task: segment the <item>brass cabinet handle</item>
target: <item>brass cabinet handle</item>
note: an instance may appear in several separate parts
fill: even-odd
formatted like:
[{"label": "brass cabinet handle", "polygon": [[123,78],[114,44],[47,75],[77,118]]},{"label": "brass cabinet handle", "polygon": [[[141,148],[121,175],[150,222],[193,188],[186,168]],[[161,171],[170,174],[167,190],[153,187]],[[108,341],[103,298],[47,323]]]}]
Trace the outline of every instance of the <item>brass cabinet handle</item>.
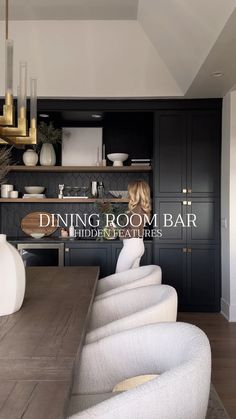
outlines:
[{"label": "brass cabinet handle", "polygon": [[187,205],[187,201],[183,201],[183,205]]},{"label": "brass cabinet handle", "polygon": [[70,250],[70,248],[66,247],[65,250],[65,252],[69,252]]},{"label": "brass cabinet handle", "polygon": [[187,249],[188,253],[192,253],[192,249],[190,248]]},{"label": "brass cabinet handle", "polygon": [[187,193],[187,189],[185,187],[183,190],[182,188],[182,193],[186,194]]},{"label": "brass cabinet handle", "polygon": [[187,253],[187,248],[184,248],[182,249],[183,253]]},{"label": "brass cabinet handle", "polygon": [[192,189],[188,189],[188,193],[192,193]]},{"label": "brass cabinet handle", "polygon": [[189,200],[187,203],[188,206],[191,206],[192,204],[191,200],[190,202]]}]

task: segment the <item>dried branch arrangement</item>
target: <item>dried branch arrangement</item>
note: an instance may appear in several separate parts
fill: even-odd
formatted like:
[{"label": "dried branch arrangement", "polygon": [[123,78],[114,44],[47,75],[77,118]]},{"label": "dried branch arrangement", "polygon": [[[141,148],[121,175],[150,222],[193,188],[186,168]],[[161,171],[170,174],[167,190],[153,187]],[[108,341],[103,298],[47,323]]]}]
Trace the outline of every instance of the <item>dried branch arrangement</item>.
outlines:
[{"label": "dried branch arrangement", "polygon": [[6,177],[9,170],[9,166],[11,163],[11,148],[3,147],[1,147],[0,150],[0,186],[6,179]]}]

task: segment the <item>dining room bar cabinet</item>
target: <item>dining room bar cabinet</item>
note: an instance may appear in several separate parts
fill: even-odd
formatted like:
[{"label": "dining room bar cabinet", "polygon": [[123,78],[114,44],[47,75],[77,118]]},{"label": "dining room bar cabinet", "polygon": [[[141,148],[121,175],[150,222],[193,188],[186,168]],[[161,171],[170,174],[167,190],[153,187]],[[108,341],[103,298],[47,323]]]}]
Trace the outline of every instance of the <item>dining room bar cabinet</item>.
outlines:
[{"label": "dining room bar cabinet", "polygon": [[[58,152],[58,166],[51,168],[37,166],[31,170],[22,165],[22,150],[15,151],[15,163],[8,176],[9,183],[13,183],[22,189],[26,182],[44,183],[47,188],[49,199],[37,203],[23,200],[0,200],[1,231],[20,240],[20,219],[28,212],[39,209],[55,213],[76,210],[82,213],[93,208],[95,202],[63,202],[57,199],[56,185],[62,182],[69,184],[79,178],[81,182],[90,182],[96,176],[107,184],[107,189],[121,190],[127,187],[129,181],[140,178],[149,182],[152,193],[153,212],[158,214],[159,227],[162,231],[162,236],[148,241],[148,251],[143,263],[157,263],[163,268],[163,283],[172,285],[176,288],[179,296],[179,309],[191,311],[219,311],[221,294],[220,255],[220,172],[222,99],[210,99],[112,100],[39,99],[39,114],[46,113],[57,127],[103,126],[103,141],[106,147],[106,152],[126,152],[133,158],[151,158],[151,167],[135,168],[130,166],[131,160],[126,161],[124,168],[116,169],[111,166],[100,168],[62,167],[60,160],[60,152]],[[121,242],[112,243],[86,242],[86,247],[82,240],[68,244],[65,257],[67,265],[81,265],[86,253],[86,263],[90,263],[94,254],[94,247],[100,246],[99,257],[102,273],[114,269],[114,261],[121,248]],[[189,214],[195,214],[197,227],[192,226],[184,228],[181,224],[163,227],[165,214],[171,214],[175,222],[179,214],[184,221]],[[94,112],[102,117],[96,121],[91,118]],[[127,199],[120,202],[124,211],[127,206]],[[7,223],[10,216],[12,224]]]}]

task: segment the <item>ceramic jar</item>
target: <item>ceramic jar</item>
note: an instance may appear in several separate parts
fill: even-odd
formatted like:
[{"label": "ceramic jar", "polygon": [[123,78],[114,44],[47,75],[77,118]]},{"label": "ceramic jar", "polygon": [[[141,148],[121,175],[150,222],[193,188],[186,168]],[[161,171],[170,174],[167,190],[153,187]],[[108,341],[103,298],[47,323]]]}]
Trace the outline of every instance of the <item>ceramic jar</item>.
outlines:
[{"label": "ceramic jar", "polygon": [[10,196],[10,192],[12,192],[14,188],[14,186],[9,184],[2,184],[1,187],[1,198],[9,198]]},{"label": "ceramic jar", "polygon": [[23,161],[26,166],[36,166],[38,162],[38,155],[34,150],[30,149],[27,149],[23,154]]},{"label": "ceramic jar", "polygon": [[9,315],[17,311],[21,308],[23,301],[25,293],[25,269],[24,264],[20,255],[14,247],[8,243],[6,239],[6,235],[0,234],[0,301],[0,316]]},{"label": "ceramic jar", "polygon": [[48,143],[44,143],[42,146],[40,153],[40,165],[45,166],[54,166],[56,163],[56,156],[54,148],[52,144]]}]

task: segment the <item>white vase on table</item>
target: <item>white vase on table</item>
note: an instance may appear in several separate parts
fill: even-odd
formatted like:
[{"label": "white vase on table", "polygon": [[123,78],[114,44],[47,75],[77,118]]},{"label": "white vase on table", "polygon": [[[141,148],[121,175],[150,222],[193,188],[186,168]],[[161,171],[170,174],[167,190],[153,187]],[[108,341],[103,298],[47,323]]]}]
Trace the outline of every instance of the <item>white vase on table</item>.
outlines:
[{"label": "white vase on table", "polygon": [[25,269],[24,264],[20,255],[16,249],[12,245],[8,243],[6,239],[6,235],[0,233],[0,316],[9,315],[17,311],[21,308],[24,299],[25,291]]},{"label": "white vase on table", "polygon": [[56,156],[54,148],[52,144],[48,143],[43,143],[40,153],[40,165],[45,166],[54,166],[56,163]]}]

